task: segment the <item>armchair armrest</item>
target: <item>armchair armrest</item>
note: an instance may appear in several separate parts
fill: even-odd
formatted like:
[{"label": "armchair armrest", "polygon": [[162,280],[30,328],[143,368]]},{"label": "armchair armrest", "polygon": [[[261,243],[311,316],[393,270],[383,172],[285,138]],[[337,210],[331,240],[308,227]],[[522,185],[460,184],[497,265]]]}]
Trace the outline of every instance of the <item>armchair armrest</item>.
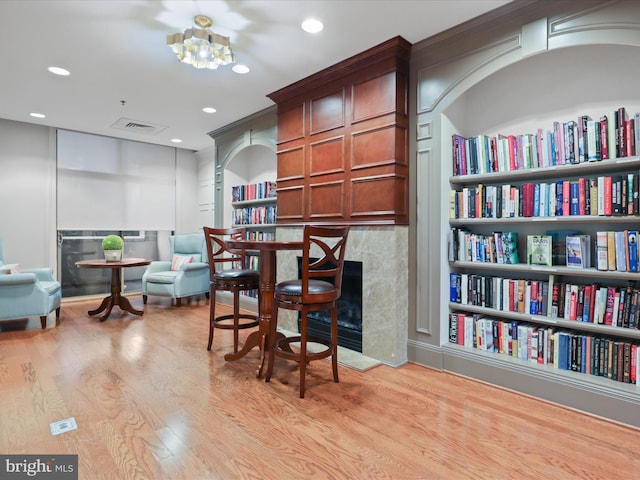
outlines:
[{"label": "armchair armrest", "polygon": [[204,262],[194,262],[190,263],[187,263],[180,266],[180,270],[185,271],[193,271],[204,270],[204,269],[208,270],[209,268],[209,264]]},{"label": "armchair armrest", "polygon": [[28,269],[23,268],[19,273],[31,273],[35,274],[38,281],[55,281],[53,274],[53,270],[50,268],[26,268]]},{"label": "armchair armrest", "polygon": [[147,266],[146,271],[148,273],[153,273],[163,271],[169,271],[171,267],[171,262],[167,261],[153,261]]},{"label": "armchair armrest", "polygon": [[0,275],[0,288],[4,286],[14,285],[33,284],[37,282],[37,277],[34,273],[30,273],[19,273],[4,275]]}]

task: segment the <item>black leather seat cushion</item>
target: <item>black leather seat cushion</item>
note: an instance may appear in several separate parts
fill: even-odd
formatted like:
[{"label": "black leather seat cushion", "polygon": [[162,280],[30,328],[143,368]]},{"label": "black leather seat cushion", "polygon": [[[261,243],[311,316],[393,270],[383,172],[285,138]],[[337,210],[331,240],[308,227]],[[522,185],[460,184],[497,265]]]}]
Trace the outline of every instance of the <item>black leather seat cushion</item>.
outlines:
[{"label": "black leather seat cushion", "polygon": [[259,279],[259,274],[257,271],[250,269],[227,269],[219,271],[214,274],[214,278],[221,280],[242,280],[255,279],[257,282]]},{"label": "black leather seat cushion", "polygon": [[[276,287],[276,294],[296,296],[302,296],[302,280],[292,280],[279,283]],[[318,280],[309,280],[309,294],[320,294],[330,292],[336,288],[329,282]]]}]

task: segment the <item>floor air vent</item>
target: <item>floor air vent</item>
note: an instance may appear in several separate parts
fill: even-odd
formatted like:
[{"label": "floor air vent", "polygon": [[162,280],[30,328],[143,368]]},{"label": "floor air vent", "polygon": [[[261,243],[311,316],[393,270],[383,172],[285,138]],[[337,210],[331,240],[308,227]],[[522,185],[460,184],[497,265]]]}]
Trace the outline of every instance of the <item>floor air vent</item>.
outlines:
[{"label": "floor air vent", "polygon": [[168,127],[165,126],[152,124],[138,121],[126,118],[121,118],[110,126],[113,128],[130,132],[133,132],[148,136],[155,135]]}]

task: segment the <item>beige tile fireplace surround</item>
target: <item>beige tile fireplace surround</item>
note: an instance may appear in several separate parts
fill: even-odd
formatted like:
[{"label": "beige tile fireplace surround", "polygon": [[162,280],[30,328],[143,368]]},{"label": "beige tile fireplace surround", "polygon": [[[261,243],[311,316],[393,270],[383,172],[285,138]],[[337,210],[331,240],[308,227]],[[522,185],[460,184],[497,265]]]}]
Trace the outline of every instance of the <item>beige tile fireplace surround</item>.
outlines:
[{"label": "beige tile fireplace surround", "polygon": [[[347,243],[346,260],[362,262],[363,270],[362,354],[391,366],[397,366],[407,362],[408,294],[408,226],[352,226]],[[277,269],[278,281],[297,277],[297,267],[296,256],[299,252],[278,252]],[[298,240],[302,238],[302,227],[282,227],[277,228],[277,239],[283,241]],[[279,314],[279,327],[293,331],[297,330],[295,313],[282,310]]]}]

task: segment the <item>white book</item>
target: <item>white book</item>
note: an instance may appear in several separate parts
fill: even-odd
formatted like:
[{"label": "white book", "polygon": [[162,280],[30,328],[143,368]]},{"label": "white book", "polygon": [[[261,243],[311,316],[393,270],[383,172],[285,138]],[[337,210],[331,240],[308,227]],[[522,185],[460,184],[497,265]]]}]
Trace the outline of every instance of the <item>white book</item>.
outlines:
[{"label": "white book", "polygon": [[626,243],[627,231],[616,231],[614,235],[615,235],[616,261],[616,271],[627,271],[626,247]]},{"label": "white book", "polygon": [[607,238],[607,231],[597,231],[596,234],[596,269],[603,271],[608,271],[608,261]]},{"label": "white book", "polygon": [[604,203],[604,189],[605,191],[604,182],[604,176],[599,176],[597,179],[597,185],[598,193],[597,197],[598,203],[598,215],[602,216],[605,214]]},{"label": "white book", "polygon": [[461,304],[467,305],[468,301],[468,274],[466,273],[461,273]]},{"label": "white book", "polygon": [[612,321],[612,326],[614,327],[618,326],[618,321],[617,323],[620,301],[620,292],[616,291],[614,298],[613,314]]}]

